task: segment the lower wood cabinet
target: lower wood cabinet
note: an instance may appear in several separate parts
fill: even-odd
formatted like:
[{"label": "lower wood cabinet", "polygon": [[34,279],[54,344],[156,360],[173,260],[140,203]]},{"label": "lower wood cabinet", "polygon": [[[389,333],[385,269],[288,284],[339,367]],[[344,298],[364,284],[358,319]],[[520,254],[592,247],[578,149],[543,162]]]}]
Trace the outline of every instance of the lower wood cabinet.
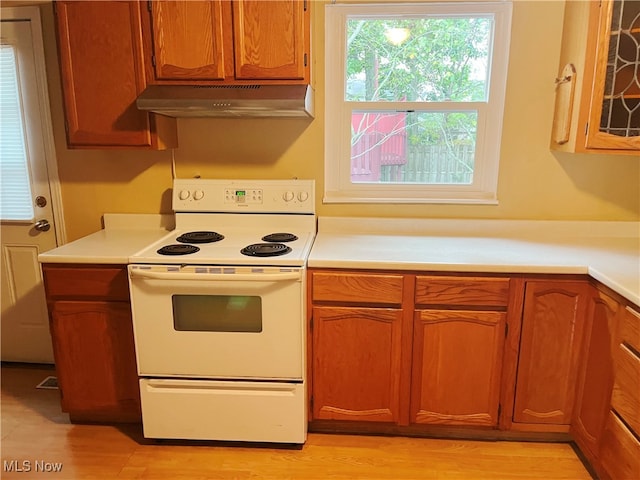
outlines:
[{"label": "lower wood cabinet", "polygon": [[401,392],[400,379],[403,331],[407,326],[402,306],[404,280],[402,275],[352,272],[320,271],[310,274],[312,306],[312,400],[311,415],[313,419],[396,423],[400,421],[400,402]]},{"label": "lower wood cabinet", "polygon": [[497,427],[507,299],[510,279],[487,277],[422,276],[408,273],[312,270],[310,274],[312,323],[312,420],[342,420],[392,424],[400,427],[429,425]]},{"label": "lower wood cabinet", "polygon": [[602,477],[614,479],[640,479],[640,311],[627,306],[621,313],[619,331],[617,337],[618,341],[613,353],[614,371],[614,383],[610,406],[603,433],[600,439],[598,458],[595,463]]},{"label": "lower wood cabinet", "polygon": [[140,400],[126,265],[93,265],[43,264],[43,275],[49,313],[54,355],[63,411],[68,412],[71,420],[75,422],[141,422]]},{"label": "lower wood cabinet", "polygon": [[564,432],[568,431],[572,416],[583,328],[590,285],[587,281],[574,281],[530,280],[525,283],[525,290],[523,310],[512,428],[517,429]]},{"label": "lower wood cabinet", "polygon": [[640,479],[640,313],[628,302],[599,283],[582,276],[551,276],[440,274],[387,271],[351,271],[335,269],[309,269],[309,304],[312,320],[310,352],[312,409],[310,429],[378,433],[403,433],[484,438],[573,439],[601,479]]},{"label": "lower wood cabinet", "polygon": [[614,380],[614,367],[613,354],[615,350],[617,337],[616,333],[622,308],[616,300],[602,292],[594,289],[589,298],[589,304],[585,324],[584,338],[578,377],[574,413],[571,429],[572,436],[581,450],[590,461],[594,462],[598,457],[600,440],[609,411]]},{"label": "lower wood cabinet", "polygon": [[138,380],[135,368],[135,353],[133,340],[130,307],[125,302],[73,301],[54,301],[50,310],[52,336],[54,340],[54,349],[63,411],[69,412],[72,420],[136,422],[140,420],[140,406]]},{"label": "lower wood cabinet", "polygon": [[422,424],[497,426],[506,313],[502,312],[446,310],[418,310],[414,316],[411,395],[411,423]]},{"label": "lower wood cabinet", "polygon": [[313,308],[313,413],[313,419],[348,420],[397,423],[399,419],[402,310],[394,308],[334,307],[321,306]]}]

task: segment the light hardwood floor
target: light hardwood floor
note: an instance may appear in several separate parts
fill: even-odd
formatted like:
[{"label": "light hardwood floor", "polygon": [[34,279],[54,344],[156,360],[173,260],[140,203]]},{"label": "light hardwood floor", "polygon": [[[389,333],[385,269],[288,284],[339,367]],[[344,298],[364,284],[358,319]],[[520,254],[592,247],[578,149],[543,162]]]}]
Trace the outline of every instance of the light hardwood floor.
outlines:
[{"label": "light hardwood floor", "polygon": [[[265,447],[225,446],[208,442],[174,444],[158,443],[143,439],[140,426],[73,425],[59,408],[59,391],[36,389],[36,385],[49,375],[54,375],[53,370],[3,366],[1,372],[2,431],[1,435],[2,479],[25,479],[39,478],[72,480],[89,479],[158,479],[185,480],[262,478],[269,479],[403,479],[592,479],[569,444],[491,442],[372,436],[309,434],[307,442],[301,450]],[[36,472],[36,462],[60,463],[63,469],[57,473]],[[7,471],[12,460],[30,462],[31,472]]]}]

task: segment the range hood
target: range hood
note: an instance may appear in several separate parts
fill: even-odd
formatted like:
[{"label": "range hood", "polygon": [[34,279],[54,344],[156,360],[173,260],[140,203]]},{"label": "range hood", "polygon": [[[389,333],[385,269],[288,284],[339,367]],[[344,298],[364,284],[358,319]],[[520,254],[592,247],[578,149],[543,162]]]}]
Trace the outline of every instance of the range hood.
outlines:
[{"label": "range hood", "polygon": [[241,85],[237,86],[225,85],[199,86],[183,85],[149,85],[135,101],[138,109],[157,113],[173,117],[313,117],[313,89],[307,85]]}]

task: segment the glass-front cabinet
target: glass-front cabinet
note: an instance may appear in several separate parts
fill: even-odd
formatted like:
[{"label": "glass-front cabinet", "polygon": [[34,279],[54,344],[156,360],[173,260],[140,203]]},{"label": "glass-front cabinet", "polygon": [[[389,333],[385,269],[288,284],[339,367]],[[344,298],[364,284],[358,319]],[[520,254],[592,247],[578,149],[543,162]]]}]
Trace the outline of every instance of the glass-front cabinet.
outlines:
[{"label": "glass-front cabinet", "polygon": [[598,153],[639,154],[640,150],[640,0],[603,0],[584,2],[566,2],[561,58],[558,76],[556,80],[556,104],[551,146],[555,150]]}]

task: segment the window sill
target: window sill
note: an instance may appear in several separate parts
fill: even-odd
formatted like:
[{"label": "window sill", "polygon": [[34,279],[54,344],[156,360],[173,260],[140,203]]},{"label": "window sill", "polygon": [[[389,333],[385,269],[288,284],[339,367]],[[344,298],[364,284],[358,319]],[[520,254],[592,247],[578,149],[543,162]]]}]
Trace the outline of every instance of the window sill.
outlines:
[{"label": "window sill", "polygon": [[358,196],[346,195],[334,192],[326,192],[323,198],[323,204],[417,204],[458,204],[481,205],[498,205],[499,203],[496,197],[486,198],[419,198],[375,197]]}]

